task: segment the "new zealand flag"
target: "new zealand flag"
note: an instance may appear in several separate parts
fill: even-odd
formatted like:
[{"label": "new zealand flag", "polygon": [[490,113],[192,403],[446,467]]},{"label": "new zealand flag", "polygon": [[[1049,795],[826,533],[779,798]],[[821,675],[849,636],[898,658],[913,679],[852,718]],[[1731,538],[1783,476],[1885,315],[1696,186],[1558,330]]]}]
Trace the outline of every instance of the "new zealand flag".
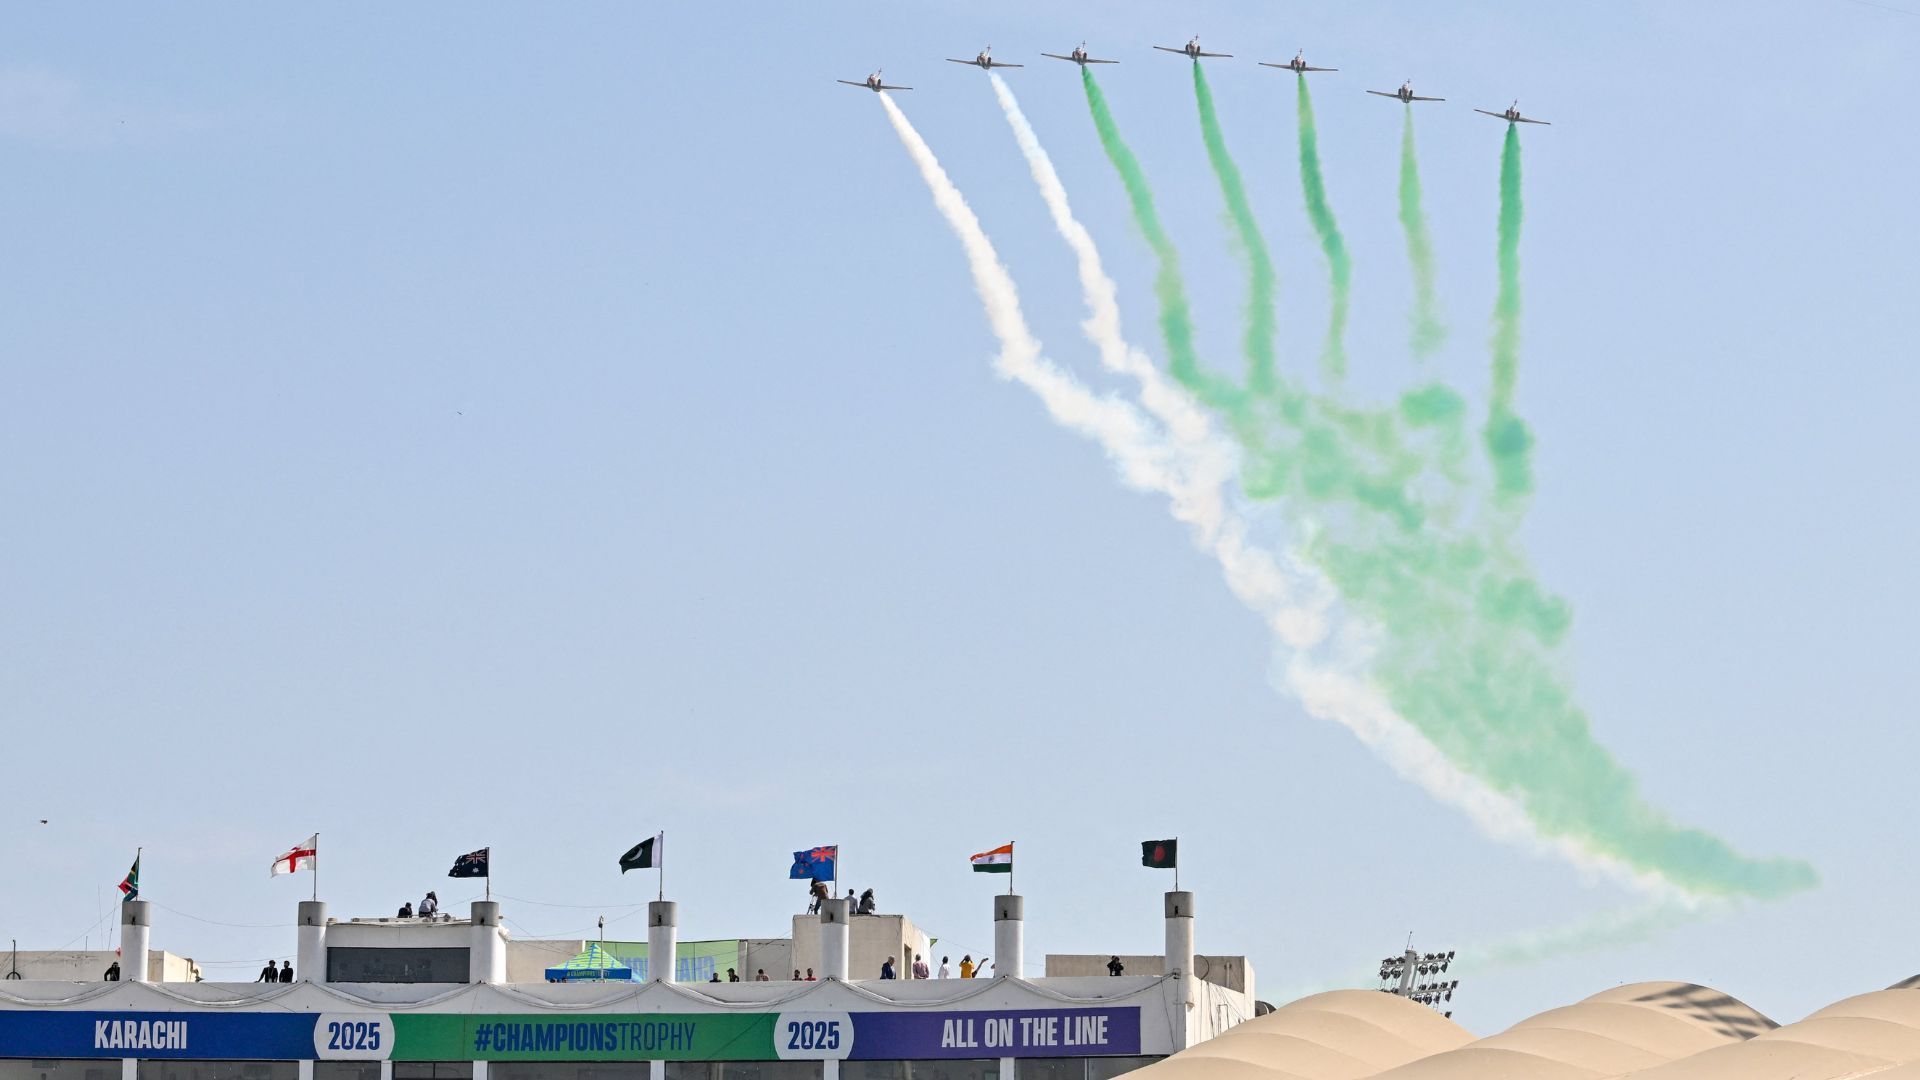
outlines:
[{"label": "new zealand flag", "polygon": [[828,845],[794,852],[789,879],[810,879],[816,881],[837,880],[836,868],[838,852],[837,845]]},{"label": "new zealand flag", "polygon": [[490,848],[483,848],[457,857],[447,876],[455,878],[489,877]]}]

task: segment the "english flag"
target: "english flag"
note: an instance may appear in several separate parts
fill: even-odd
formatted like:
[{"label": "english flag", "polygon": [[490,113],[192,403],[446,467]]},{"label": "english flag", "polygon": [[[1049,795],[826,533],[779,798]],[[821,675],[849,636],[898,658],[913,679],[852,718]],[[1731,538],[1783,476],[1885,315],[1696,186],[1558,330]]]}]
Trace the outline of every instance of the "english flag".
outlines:
[{"label": "english flag", "polygon": [[294,873],[300,870],[314,868],[317,856],[317,833],[307,840],[298,844],[275,859],[271,868],[271,876]]}]

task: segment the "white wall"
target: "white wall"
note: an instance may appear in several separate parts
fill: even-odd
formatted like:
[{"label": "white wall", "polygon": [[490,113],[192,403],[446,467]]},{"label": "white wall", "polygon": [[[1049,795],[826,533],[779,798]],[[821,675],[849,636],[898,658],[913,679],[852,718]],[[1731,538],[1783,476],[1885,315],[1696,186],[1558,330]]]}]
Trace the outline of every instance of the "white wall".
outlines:
[{"label": "white wall", "polygon": [[[1252,965],[1244,956],[1216,956],[1195,954],[1195,970],[1202,980],[1251,996],[1255,995],[1255,981]],[[1045,977],[1087,977],[1107,974],[1107,965],[1113,954],[1050,954],[1045,958]],[[1120,958],[1126,975],[1159,975],[1165,973],[1165,958],[1159,955],[1122,954]]]},{"label": "white wall", "polygon": [[[112,950],[19,952],[17,964],[21,979],[74,982],[101,982],[106,969],[119,958]],[[159,950],[150,950],[147,976],[152,982],[191,982],[201,972],[191,959]],[[11,970],[12,952],[0,953],[0,976]],[[123,969],[122,978],[128,978]]]},{"label": "white wall", "polygon": [[[897,977],[904,980],[909,976],[913,953],[927,954],[930,950],[928,935],[903,915],[893,914],[855,915],[849,922],[849,978],[854,981],[879,979],[883,962],[890,956],[894,958]],[[788,977],[793,967],[813,968],[817,976],[822,970],[819,919],[813,915],[795,915],[793,919],[793,934]],[[930,968],[937,969],[937,957],[929,957]]]}]

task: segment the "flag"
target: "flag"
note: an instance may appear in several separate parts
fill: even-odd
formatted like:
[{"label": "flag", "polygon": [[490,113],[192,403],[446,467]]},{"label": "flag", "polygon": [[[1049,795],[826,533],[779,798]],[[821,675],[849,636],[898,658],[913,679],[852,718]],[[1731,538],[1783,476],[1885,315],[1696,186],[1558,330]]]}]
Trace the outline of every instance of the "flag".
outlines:
[{"label": "flag", "polygon": [[297,844],[292,848],[275,859],[271,867],[270,876],[294,873],[299,870],[314,868],[317,855],[317,833],[305,841]]},{"label": "flag", "polygon": [[139,896],[140,858],[137,854],[130,870],[118,887],[125,900],[137,900]]},{"label": "flag", "polygon": [[661,867],[663,855],[663,832],[653,836],[635,845],[620,857],[619,864],[623,874],[629,870]]},{"label": "flag", "polygon": [[490,848],[483,848],[458,857],[447,875],[452,878],[489,877]]},{"label": "flag", "polygon": [[1177,864],[1177,839],[1142,841],[1141,865],[1151,868],[1175,868]]},{"label": "flag", "polygon": [[794,852],[789,879],[810,879],[816,881],[837,880],[837,864],[838,850],[837,845],[827,845]]},{"label": "flag", "polygon": [[1002,846],[971,856],[970,861],[974,872],[1001,873],[1012,873],[1013,843],[1010,842]]}]

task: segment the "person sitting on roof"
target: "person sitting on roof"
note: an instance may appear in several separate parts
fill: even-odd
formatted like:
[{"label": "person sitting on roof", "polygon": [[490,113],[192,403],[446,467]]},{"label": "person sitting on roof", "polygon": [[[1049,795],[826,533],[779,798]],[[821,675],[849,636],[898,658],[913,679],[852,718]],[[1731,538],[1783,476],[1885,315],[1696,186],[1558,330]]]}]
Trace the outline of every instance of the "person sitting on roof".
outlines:
[{"label": "person sitting on roof", "polygon": [[397,914],[397,918],[404,919],[412,918],[414,913],[410,902],[403,902]]},{"label": "person sitting on roof", "polygon": [[438,913],[438,904],[436,892],[428,891],[417,909],[418,915],[422,917],[430,916]]},{"label": "person sitting on roof", "polygon": [[118,961],[116,958],[105,971],[103,977],[103,981],[111,982],[120,981],[121,975],[121,969]]},{"label": "person sitting on roof", "polygon": [[873,888],[868,888],[860,896],[857,913],[864,915],[870,915],[875,913],[875,903],[874,892]]}]

